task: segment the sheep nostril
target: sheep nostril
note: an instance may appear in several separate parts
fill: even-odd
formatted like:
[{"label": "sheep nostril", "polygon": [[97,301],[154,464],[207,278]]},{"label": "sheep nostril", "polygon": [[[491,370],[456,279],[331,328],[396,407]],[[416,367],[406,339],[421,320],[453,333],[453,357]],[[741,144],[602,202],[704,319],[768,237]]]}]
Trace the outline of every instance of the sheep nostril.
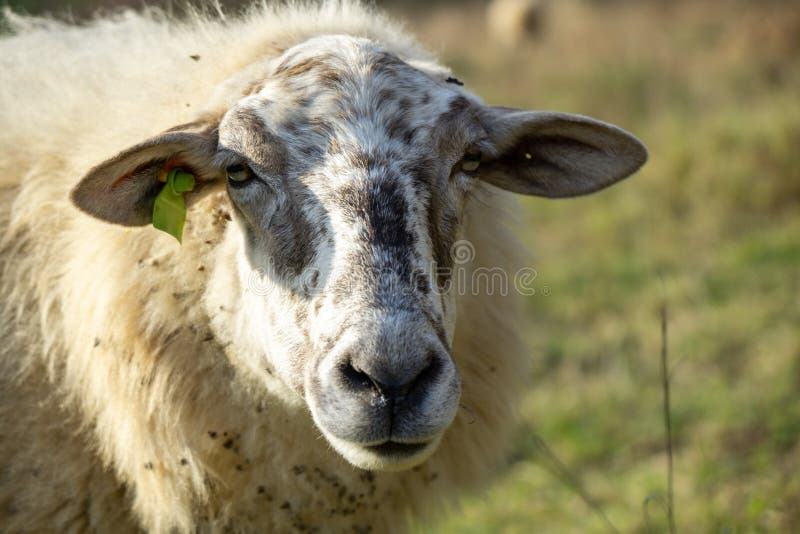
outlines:
[{"label": "sheep nostril", "polygon": [[423,388],[430,386],[434,382],[435,382],[440,372],[442,365],[441,361],[435,355],[431,355],[428,360],[428,365],[421,370],[411,381],[404,385],[403,396],[407,394],[414,388],[420,387]]},{"label": "sheep nostril", "polygon": [[348,359],[340,365],[339,369],[344,381],[349,387],[355,391],[362,391],[370,389],[379,389],[370,376],[352,365],[352,362]]},{"label": "sheep nostril", "polygon": [[425,389],[433,383],[437,378],[441,367],[441,363],[436,357],[432,357],[428,360],[428,364],[409,380],[401,384],[391,385],[381,384],[373,381],[383,396],[396,400],[401,400],[417,390]]},{"label": "sheep nostril", "polygon": [[413,396],[418,399],[425,395],[426,391],[433,387],[440,378],[443,365],[441,356],[436,351],[431,351],[423,358],[410,358],[406,361],[398,360],[389,365],[377,359],[367,359],[363,362],[349,353],[344,355],[337,368],[340,384],[344,391],[355,394],[367,394],[382,398],[387,401],[400,400]]}]

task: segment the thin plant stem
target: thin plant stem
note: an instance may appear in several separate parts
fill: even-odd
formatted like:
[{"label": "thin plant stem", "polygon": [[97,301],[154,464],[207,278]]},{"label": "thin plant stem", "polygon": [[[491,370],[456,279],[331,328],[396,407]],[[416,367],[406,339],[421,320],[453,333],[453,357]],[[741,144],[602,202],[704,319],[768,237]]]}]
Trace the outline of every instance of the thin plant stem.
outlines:
[{"label": "thin plant stem", "polygon": [[667,323],[667,308],[666,303],[662,303],[661,310],[661,365],[663,400],[663,411],[667,457],[667,500],[666,504],[669,530],[670,534],[675,534],[676,531],[674,509],[673,461],[673,446],[671,416],[670,395],[670,387],[668,366]]}]

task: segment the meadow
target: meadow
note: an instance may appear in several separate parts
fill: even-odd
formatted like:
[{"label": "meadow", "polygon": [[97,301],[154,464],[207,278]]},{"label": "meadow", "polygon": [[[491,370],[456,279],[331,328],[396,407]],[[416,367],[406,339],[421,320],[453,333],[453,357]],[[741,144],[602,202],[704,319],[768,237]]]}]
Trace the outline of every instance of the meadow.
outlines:
[{"label": "meadow", "polygon": [[534,367],[511,462],[491,489],[467,500],[429,532],[447,533],[606,532],[611,528],[581,498],[547,453],[549,447],[621,532],[664,532],[667,528],[664,506],[667,484],[662,397],[660,308],[667,307],[674,460],[675,512],[678,532],[800,532],[800,96],[800,10],[790,2],[585,2],[553,1],[540,36],[511,49],[494,46],[484,31],[481,5],[414,13],[411,25],[487,103],[582,113],[617,123],[641,137],[649,147],[651,160],[638,175],[598,195],[569,200],[526,199],[522,233],[538,275],[539,293],[528,298],[528,339]]},{"label": "meadow", "polygon": [[[537,37],[511,48],[493,43],[486,31],[482,3],[392,3],[389,7],[473,90],[489,103],[587,114],[619,125],[643,138],[652,159],[638,175],[595,196],[569,200],[525,199],[520,230],[536,271],[537,294],[526,298],[527,336],[533,368],[511,459],[492,486],[462,501],[432,526],[415,526],[416,532],[449,533],[608,532],[611,528],[574,489],[578,483],[620,532],[666,532],[667,457],[662,413],[661,308],[667,308],[674,461],[674,509],[678,532],[800,532],[800,92],[800,10],[793,1],[694,1],[554,0]],[[20,3],[35,12],[59,3],[34,0]],[[93,2],[73,2],[76,12],[89,11]],[[555,454],[573,475],[564,475],[548,451]]]}]

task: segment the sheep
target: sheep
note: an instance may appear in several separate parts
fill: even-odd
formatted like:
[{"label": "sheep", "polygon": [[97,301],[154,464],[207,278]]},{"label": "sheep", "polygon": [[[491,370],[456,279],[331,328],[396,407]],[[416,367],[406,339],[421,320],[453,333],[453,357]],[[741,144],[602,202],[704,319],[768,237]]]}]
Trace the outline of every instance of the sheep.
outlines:
[{"label": "sheep", "polygon": [[516,46],[542,33],[549,5],[549,0],[493,0],[487,5],[486,16],[487,27],[491,39],[501,45],[508,47]]},{"label": "sheep", "polygon": [[[529,357],[522,341],[518,293],[464,288],[454,282],[491,268],[514,274],[527,258],[510,230],[515,193],[560,197],[591,193],[634,173],[647,159],[642,143],[621,129],[586,117],[486,106],[389,18],[352,0],[253,9],[235,18],[200,10],[179,21],[154,9],[109,16],[79,26],[6,13],[12,32],[0,40],[0,288],[5,296],[0,307],[0,520],[7,531],[199,532],[402,531],[409,516],[429,517],[451,498],[486,483],[505,456]],[[185,201],[185,224],[178,236],[151,227],[155,200],[181,171],[195,181]]]}]

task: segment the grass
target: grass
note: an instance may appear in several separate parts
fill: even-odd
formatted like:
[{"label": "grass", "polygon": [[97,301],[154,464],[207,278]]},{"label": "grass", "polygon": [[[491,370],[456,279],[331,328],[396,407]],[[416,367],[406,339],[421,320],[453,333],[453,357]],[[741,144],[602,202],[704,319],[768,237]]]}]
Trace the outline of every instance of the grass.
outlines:
[{"label": "grass", "polygon": [[619,124],[640,136],[650,148],[651,160],[639,176],[595,196],[567,201],[526,199],[525,241],[533,249],[532,262],[551,294],[530,297],[528,339],[534,367],[529,391],[520,408],[523,422],[512,459],[503,475],[486,492],[470,497],[426,533],[609,532],[603,521],[553,470],[538,441],[540,436],[575,474],[621,532],[668,532],[668,517],[664,509],[667,487],[660,361],[660,304],[666,300],[669,310],[675,512],[678,532],[800,532],[800,106],[796,93],[800,76],[800,13],[778,2],[566,2],[554,3],[544,36],[508,52],[486,45],[479,7],[433,10],[411,23],[473,89],[489,103],[584,113]]}]

